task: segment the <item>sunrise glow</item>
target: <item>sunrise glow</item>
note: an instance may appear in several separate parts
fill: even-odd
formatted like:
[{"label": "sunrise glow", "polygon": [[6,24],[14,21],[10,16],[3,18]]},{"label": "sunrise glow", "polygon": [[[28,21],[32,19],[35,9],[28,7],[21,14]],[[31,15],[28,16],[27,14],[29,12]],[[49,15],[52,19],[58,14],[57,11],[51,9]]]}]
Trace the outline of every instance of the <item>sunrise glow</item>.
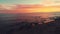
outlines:
[{"label": "sunrise glow", "polygon": [[[21,1],[23,0],[19,0],[7,1],[8,0],[4,1],[1,0],[0,3],[0,10],[4,11],[5,13],[4,9],[5,10],[7,11],[13,13],[11,12],[18,13],[28,13],[41,12],[60,12],[60,5],[59,0],[25,0]],[[9,3],[6,3],[7,2]],[[10,11],[8,11],[8,10],[9,10]],[[0,11],[0,13],[1,13],[1,12]]]},{"label": "sunrise glow", "polygon": [[48,6],[45,6],[41,7],[34,7],[26,8],[26,7],[21,9],[17,9],[20,13],[21,11],[24,12],[29,12],[27,13],[31,12],[29,13],[36,12],[60,12],[60,8],[55,6],[56,7]]}]

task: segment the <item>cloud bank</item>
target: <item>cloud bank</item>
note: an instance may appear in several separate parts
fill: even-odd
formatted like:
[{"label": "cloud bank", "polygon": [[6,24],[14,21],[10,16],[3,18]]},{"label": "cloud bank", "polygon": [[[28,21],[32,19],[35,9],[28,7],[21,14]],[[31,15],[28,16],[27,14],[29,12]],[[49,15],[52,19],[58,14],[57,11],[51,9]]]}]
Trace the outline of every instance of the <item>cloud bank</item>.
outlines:
[{"label": "cloud bank", "polygon": [[14,13],[27,13],[40,12],[60,12],[60,5],[49,5],[37,4],[29,4],[31,5],[20,4],[8,5],[0,4],[0,13],[8,13],[6,12],[11,13],[9,12]]}]

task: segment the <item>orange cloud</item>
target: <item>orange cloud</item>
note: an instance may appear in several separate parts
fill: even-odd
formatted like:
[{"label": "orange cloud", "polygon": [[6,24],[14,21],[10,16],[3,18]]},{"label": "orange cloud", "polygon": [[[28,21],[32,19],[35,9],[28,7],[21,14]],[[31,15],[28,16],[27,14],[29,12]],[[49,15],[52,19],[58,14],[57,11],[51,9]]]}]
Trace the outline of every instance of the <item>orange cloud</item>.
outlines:
[{"label": "orange cloud", "polygon": [[60,7],[59,9],[60,6],[33,6],[28,8],[26,7],[18,9],[17,8],[18,11],[27,12],[27,13],[30,12],[28,13],[37,12],[60,12]]},{"label": "orange cloud", "polygon": [[0,5],[0,10],[10,10],[7,12],[11,12],[12,14],[12,12],[17,13],[27,13],[40,12],[60,12],[60,5],[54,6],[46,6],[37,4],[35,5]]}]

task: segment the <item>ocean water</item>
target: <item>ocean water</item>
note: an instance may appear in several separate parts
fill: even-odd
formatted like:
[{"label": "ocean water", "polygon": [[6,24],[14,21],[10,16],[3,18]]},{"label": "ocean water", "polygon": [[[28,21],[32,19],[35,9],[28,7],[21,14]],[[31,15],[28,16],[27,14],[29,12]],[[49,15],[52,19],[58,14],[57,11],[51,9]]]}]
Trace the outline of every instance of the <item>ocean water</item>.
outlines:
[{"label": "ocean water", "polygon": [[25,21],[23,20],[27,21],[26,20],[30,21],[34,20],[32,21],[36,21],[36,19],[39,20],[41,18],[39,17],[46,18],[51,17],[60,16],[60,12],[56,12],[52,13],[19,13],[13,14],[9,13],[9,14],[4,13],[0,13],[0,22],[4,23],[3,22],[9,23],[16,22]]},{"label": "ocean water", "polygon": [[[39,25],[39,24],[37,25],[34,28],[30,24],[28,24],[29,22],[33,22],[34,21],[34,22],[37,22],[38,21],[40,22],[41,19],[41,15],[45,19],[46,17],[49,18],[49,17],[54,16],[55,17],[55,16],[60,16],[59,14],[60,14],[60,13],[17,13],[17,14],[6,14],[6,13],[0,13],[0,34],[21,34],[22,33],[22,34],[26,34],[26,33],[29,34],[30,33],[30,34],[37,34],[38,33],[39,34],[39,33],[43,33],[43,34],[55,34],[56,28],[55,26],[56,24],[55,23],[42,24],[42,25]],[[22,22],[21,24],[21,21],[24,21],[25,23]],[[28,21],[28,23],[25,22],[25,21]],[[26,25],[27,23],[28,25]],[[60,26],[60,23],[59,26]],[[58,25],[58,24],[57,25]],[[30,26],[31,26],[31,27]],[[30,27],[30,28],[29,27]],[[57,31],[58,32],[58,31]]]}]

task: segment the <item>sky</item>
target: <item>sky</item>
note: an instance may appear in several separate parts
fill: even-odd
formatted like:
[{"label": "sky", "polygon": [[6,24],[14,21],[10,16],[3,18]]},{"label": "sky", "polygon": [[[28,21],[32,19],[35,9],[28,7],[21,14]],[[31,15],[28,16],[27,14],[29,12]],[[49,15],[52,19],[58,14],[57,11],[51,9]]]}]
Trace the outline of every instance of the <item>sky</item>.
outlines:
[{"label": "sky", "polygon": [[53,2],[54,3],[60,3],[60,0],[0,0],[0,4],[38,4],[46,2],[44,3],[48,2],[47,1],[51,3]]},{"label": "sky", "polygon": [[37,4],[41,2],[43,0],[0,0],[0,3],[3,4]]},{"label": "sky", "polygon": [[[26,13],[35,12],[60,12],[60,0],[0,0],[0,10],[4,10],[5,13],[5,10],[15,10],[13,11],[20,12],[20,13],[23,12],[21,13],[26,12],[24,13],[28,12]],[[14,12],[12,11],[10,11],[10,12]],[[22,4],[24,5],[21,5]],[[27,5],[26,6],[26,4],[27,4]],[[32,4],[32,5],[31,6],[31,4]],[[28,5],[29,5],[29,6],[28,7]],[[8,11],[8,12],[9,12],[9,11]]]}]

